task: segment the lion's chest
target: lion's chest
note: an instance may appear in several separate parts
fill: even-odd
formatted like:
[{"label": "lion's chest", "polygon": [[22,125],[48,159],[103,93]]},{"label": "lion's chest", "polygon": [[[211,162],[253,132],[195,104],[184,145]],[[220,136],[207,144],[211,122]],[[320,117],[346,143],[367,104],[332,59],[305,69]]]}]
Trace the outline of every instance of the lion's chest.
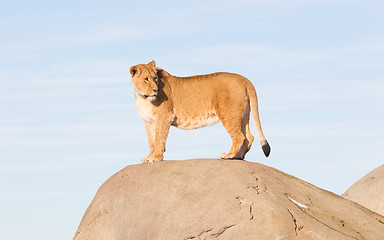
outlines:
[{"label": "lion's chest", "polygon": [[149,101],[141,97],[137,97],[136,100],[136,108],[139,116],[146,122],[151,123],[155,122],[154,109],[154,108],[153,104]]}]

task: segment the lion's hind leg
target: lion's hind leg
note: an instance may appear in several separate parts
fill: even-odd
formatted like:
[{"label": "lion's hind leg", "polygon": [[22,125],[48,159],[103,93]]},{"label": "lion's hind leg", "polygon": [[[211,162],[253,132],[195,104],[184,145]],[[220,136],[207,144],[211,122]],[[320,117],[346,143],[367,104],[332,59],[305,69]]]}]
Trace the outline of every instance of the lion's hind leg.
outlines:
[{"label": "lion's hind leg", "polygon": [[225,117],[225,116],[220,119],[224,127],[229,134],[232,140],[232,147],[228,153],[223,153],[221,156],[222,159],[244,159],[245,155],[248,151],[253,140],[253,136],[250,133],[248,124],[249,120],[249,113],[247,119],[246,116],[239,116]]}]

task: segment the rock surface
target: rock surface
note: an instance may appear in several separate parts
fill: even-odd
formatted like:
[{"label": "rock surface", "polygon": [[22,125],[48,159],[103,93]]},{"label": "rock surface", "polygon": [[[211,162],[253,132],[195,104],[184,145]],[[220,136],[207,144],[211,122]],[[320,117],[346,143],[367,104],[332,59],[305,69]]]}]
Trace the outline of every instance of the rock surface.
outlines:
[{"label": "rock surface", "polygon": [[359,180],[350,187],[342,196],[359,204],[379,214],[384,215],[384,165],[382,165],[375,169]]},{"label": "rock surface", "polygon": [[264,240],[313,239],[367,239],[372,240],[384,238],[384,217],[342,197],[318,188],[308,183],[277,170],[260,164],[243,161],[207,159],[198,160],[168,161],[128,166],[114,175],[101,186],[85,214],[75,235],[74,240],[90,239],[95,240],[164,240],[234,239],[251,240],[260,239]]}]

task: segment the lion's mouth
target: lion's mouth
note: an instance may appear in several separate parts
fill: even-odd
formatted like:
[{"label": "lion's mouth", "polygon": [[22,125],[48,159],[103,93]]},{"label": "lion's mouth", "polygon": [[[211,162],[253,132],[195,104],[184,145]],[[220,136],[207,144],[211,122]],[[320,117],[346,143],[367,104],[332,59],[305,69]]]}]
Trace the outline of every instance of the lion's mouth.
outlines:
[{"label": "lion's mouth", "polygon": [[154,95],[144,95],[144,98],[152,102],[156,100],[157,98],[157,94],[152,94]]},{"label": "lion's mouth", "polygon": [[144,93],[139,91],[135,91],[135,93],[139,96],[140,96],[145,99],[149,99],[148,100],[152,101],[157,98],[157,93],[151,94],[153,95],[144,94]]},{"label": "lion's mouth", "polygon": [[153,98],[157,97],[157,94],[154,94],[150,96],[148,95],[144,95],[145,98]]}]

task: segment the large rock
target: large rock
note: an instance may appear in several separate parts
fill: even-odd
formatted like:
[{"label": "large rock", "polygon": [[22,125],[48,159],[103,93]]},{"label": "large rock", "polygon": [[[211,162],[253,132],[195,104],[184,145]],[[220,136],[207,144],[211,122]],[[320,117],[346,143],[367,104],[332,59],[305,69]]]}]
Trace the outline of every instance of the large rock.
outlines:
[{"label": "large rock", "polygon": [[384,215],[384,164],[372,171],[352,185],[343,195],[343,197],[358,203],[363,206],[369,209],[382,215]]},{"label": "large rock", "polygon": [[129,166],[114,175],[101,186],[87,210],[75,235],[74,240],[92,239],[113,240],[147,240],[227,239],[251,240],[323,239],[327,240],[362,239],[375,240],[384,238],[384,217],[373,212],[355,203],[277,170],[260,164],[243,161],[200,159],[202,160],[168,161]]}]

